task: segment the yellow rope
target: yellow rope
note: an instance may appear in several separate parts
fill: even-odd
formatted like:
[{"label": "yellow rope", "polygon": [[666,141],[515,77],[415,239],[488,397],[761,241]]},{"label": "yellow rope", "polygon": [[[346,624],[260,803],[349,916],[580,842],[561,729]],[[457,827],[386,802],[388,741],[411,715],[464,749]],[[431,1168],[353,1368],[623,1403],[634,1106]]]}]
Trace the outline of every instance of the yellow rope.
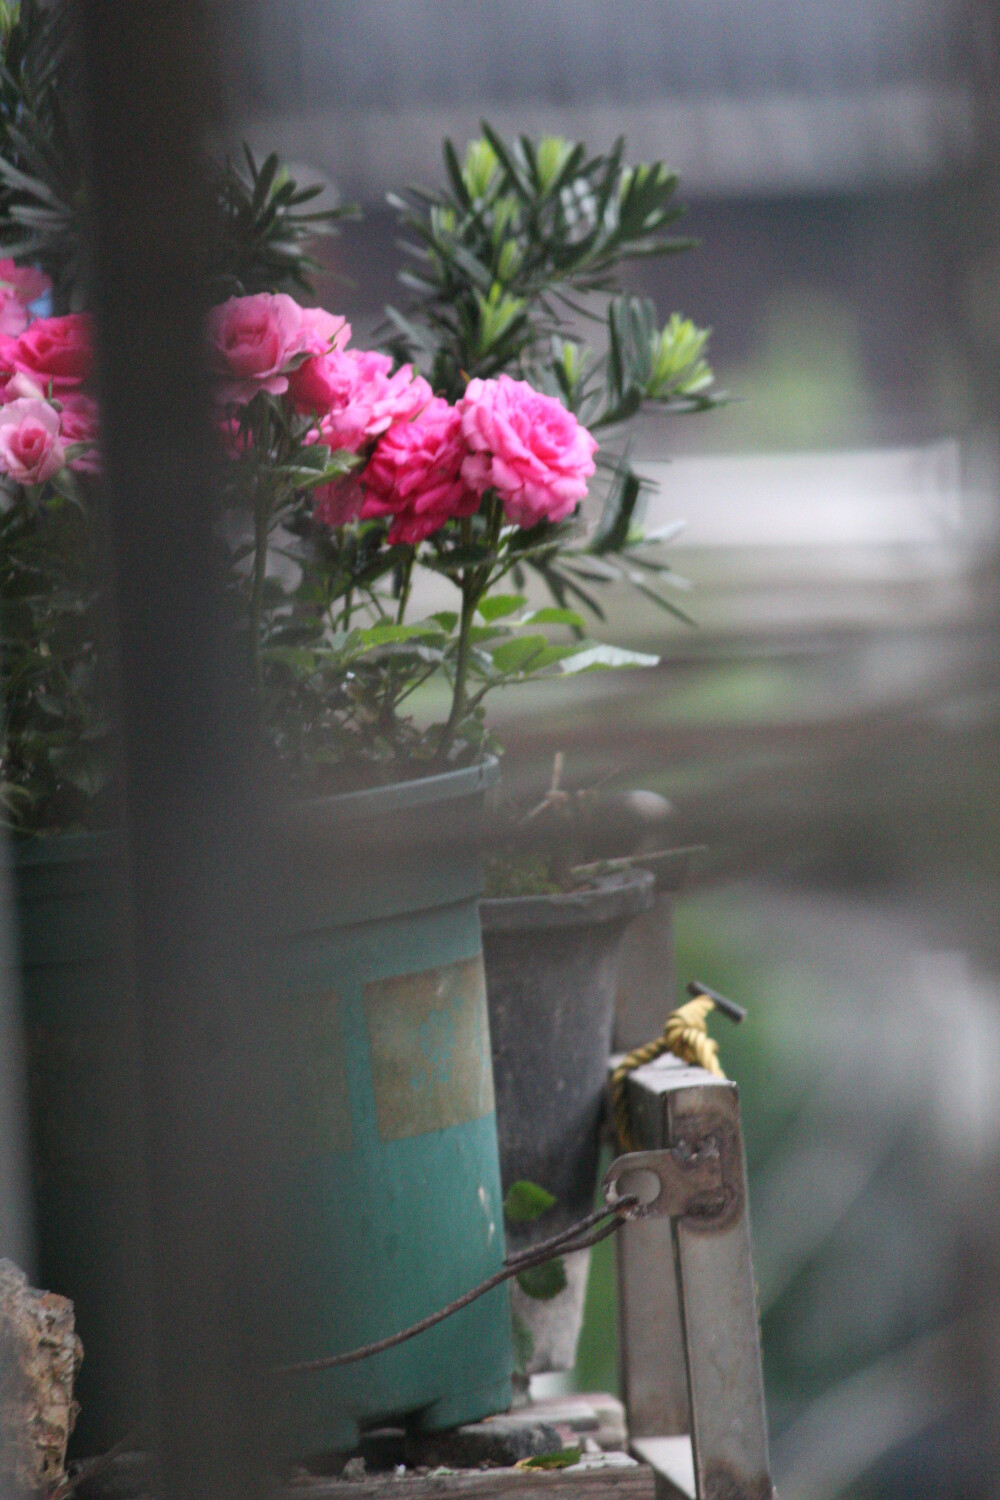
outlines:
[{"label": "yellow rope", "polygon": [[721,1078],[726,1077],[718,1061],[718,1044],[707,1033],[707,1017],[716,1008],[713,1000],[705,995],[700,995],[672,1011],[660,1036],[627,1054],[613,1072],[611,1082],[612,1110],[619,1142],[623,1150],[635,1150],[631,1134],[627,1100],[626,1083],[629,1072],[668,1052]]}]

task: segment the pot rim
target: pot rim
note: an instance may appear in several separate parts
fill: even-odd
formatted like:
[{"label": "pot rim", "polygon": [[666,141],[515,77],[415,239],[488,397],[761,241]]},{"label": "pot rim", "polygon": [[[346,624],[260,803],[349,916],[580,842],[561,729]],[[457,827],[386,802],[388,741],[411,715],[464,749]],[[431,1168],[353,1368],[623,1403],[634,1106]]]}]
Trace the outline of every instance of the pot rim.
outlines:
[{"label": "pot rim", "polygon": [[[491,755],[472,765],[425,777],[289,803],[280,810],[283,823],[297,833],[322,834],[370,818],[381,818],[436,804],[449,803],[496,787],[501,776],[498,757]],[[108,829],[31,835],[9,841],[10,860],[13,867],[74,863],[104,857],[111,852],[116,835]]]},{"label": "pot rim", "polygon": [[288,828],[299,834],[321,835],[339,828],[376,818],[380,819],[436,805],[451,803],[487,791],[496,786],[501,776],[498,757],[491,755],[472,765],[429,776],[351,792],[338,793],[287,804],[282,810],[282,818]]},{"label": "pot rim", "polygon": [[515,932],[590,925],[631,919],[650,909],[654,905],[655,877],[649,871],[637,866],[631,870],[604,877],[593,886],[574,892],[521,897],[483,898],[480,902],[480,919],[484,933]]}]

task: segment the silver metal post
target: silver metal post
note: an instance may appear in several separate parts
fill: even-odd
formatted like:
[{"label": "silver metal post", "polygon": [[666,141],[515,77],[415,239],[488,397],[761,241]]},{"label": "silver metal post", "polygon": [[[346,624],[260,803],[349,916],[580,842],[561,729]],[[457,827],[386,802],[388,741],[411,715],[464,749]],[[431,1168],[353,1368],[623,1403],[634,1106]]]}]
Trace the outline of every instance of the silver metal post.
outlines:
[{"label": "silver metal post", "polygon": [[718,1152],[721,1189],[676,1219],[648,1218],[626,1226],[618,1240],[623,1380],[635,1452],[657,1470],[662,1494],[708,1500],[770,1500],[773,1495],[764,1399],[738,1091],[735,1084],[666,1056],[631,1073],[628,1083],[632,1133],[641,1150],[676,1149],[695,1155]]}]

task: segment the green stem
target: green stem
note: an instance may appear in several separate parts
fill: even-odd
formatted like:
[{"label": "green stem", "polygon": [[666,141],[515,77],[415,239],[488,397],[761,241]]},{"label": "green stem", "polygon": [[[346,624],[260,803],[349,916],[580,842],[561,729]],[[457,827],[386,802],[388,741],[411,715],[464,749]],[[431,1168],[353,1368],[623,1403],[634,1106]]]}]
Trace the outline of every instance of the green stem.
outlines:
[{"label": "green stem", "polygon": [[[476,610],[492,581],[492,564],[489,558],[482,566],[464,573],[461,581],[462,603],[451,710],[443,730],[437,756],[443,759],[451,748],[458,725],[482,695],[470,701],[466,692],[466,687],[471,656],[471,631]],[[503,522],[502,506],[494,492],[487,503],[490,507],[487,519],[487,548],[490,555],[496,551]],[[471,540],[471,523],[464,518],[461,524],[463,545],[468,546]]]},{"label": "green stem", "polygon": [[409,559],[401,566],[401,582],[399,599],[395,623],[400,625],[404,622],[405,612],[409,601],[414,563],[415,554],[411,553]]},{"label": "green stem", "polygon": [[261,654],[261,637],[270,512],[270,498],[266,490],[257,491],[254,503],[254,559],[250,613],[251,649],[255,681],[259,693],[263,689],[263,680]]},{"label": "green stem", "polygon": [[470,635],[476,608],[481,593],[476,572],[471,572],[462,579],[462,604],[451,710],[443,730],[437,756],[442,759],[446,758],[454,739],[456,729],[467,709],[466,688],[471,651]]}]

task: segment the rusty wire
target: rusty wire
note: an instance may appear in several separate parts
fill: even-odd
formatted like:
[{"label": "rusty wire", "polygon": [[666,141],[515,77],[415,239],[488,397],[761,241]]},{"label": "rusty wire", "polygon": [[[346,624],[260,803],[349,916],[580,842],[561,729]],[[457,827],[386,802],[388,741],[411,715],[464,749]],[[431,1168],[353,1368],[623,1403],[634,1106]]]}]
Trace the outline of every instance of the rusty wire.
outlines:
[{"label": "rusty wire", "polygon": [[557,1234],[527,1249],[506,1258],[502,1269],[447,1305],[395,1334],[342,1353],[284,1365],[276,1371],[281,1375],[314,1373],[343,1366],[379,1354],[420,1334],[467,1306],[491,1290],[530,1268],[544,1263],[562,1254],[569,1254],[589,1248],[617,1231],[639,1205],[638,1197],[630,1195],[591,1214]]}]

